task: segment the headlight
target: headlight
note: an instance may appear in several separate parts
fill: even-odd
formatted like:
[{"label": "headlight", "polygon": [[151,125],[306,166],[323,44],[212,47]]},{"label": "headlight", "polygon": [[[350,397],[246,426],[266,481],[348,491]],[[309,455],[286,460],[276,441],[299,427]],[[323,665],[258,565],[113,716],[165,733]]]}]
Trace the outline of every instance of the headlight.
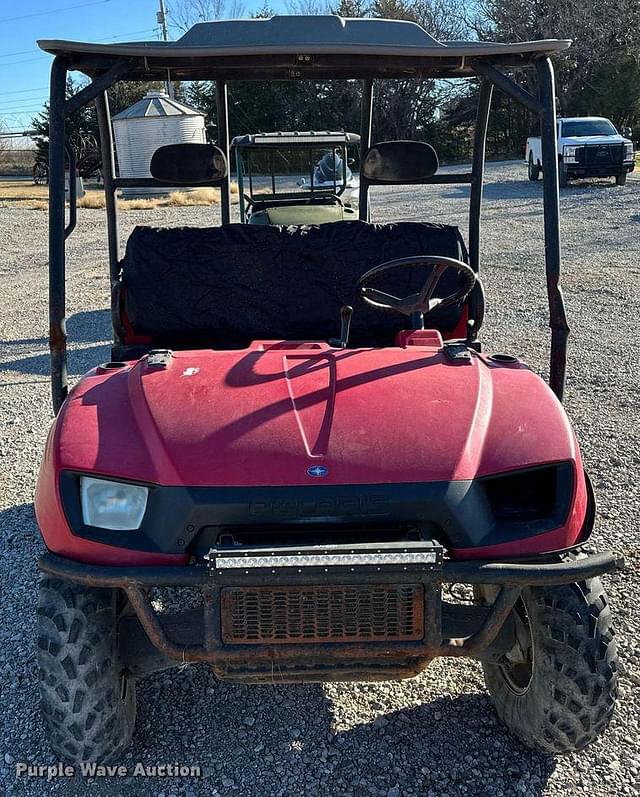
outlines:
[{"label": "headlight", "polygon": [[576,162],[576,154],[577,146],[564,146],[563,149],[563,159],[565,162],[574,163]]},{"label": "headlight", "polygon": [[624,154],[623,161],[633,161],[634,153],[634,148],[633,143],[629,142],[624,144]]},{"label": "headlight", "polygon": [[83,522],[87,525],[110,530],[135,530],[140,527],[146,508],[148,493],[147,487],[88,477],[81,477],[80,482],[81,501]]}]

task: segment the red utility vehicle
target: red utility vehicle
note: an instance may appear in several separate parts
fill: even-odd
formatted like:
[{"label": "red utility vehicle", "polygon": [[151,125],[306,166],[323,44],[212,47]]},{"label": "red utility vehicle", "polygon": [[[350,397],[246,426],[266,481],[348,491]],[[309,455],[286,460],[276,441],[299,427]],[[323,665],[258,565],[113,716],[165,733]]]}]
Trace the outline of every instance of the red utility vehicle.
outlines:
[{"label": "red utility vehicle", "polygon": [[[90,44],[52,40],[39,43],[52,54],[50,146],[50,339],[55,417],[39,478],[35,511],[48,551],[41,559],[38,654],[43,715],[55,754],[71,761],[113,759],[128,744],[135,722],[135,679],[147,672],[186,662],[208,662],[219,679],[248,682],[384,679],[417,675],[436,656],[474,656],[482,661],[489,691],[501,718],[524,743],[552,752],[580,749],[605,729],[613,710],[617,683],[610,614],[598,576],[622,566],[615,554],[577,555],[592,529],[595,503],[573,431],[561,404],[568,330],[559,283],[558,185],[552,55],[569,44],[555,40],[513,44],[438,42],[416,24],[388,20],[279,17],[263,20],[200,23],[175,43]],[[227,79],[361,79],[362,85],[360,220],[304,227],[231,224],[228,162]],[[494,85],[540,115],[543,151],[546,272],[552,333],[549,386],[514,356],[483,353],[479,338],[485,303],[479,275],[480,215],[487,122]],[[107,207],[114,341],[111,361],[95,367],[67,394],[64,288],[66,238],[76,224],[73,198],[66,228],[64,196],[64,118],[93,99],[98,109]],[[176,78],[217,80],[218,146],[183,144],[159,148],[147,179],[116,176],[106,88],[117,80],[163,79],[169,70]],[[436,152],[426,142],[371,142],[372,80],[474,76],[481,78],[472,171],[440,174]],[[220,227],[164,229],[137,227],[120,253],[115,196],[119,187],[219,185],[222,198]],[[469,250],[458,228],[420,220],[384,225],[370,223],[368,198],[371,185],[458,183],[470,185]],[[150,590],[170,585],[192,588],[193,607],[173,616],[153,609]],[[504,74],[511,66],[536,68],[541,97],[533,97]],[[66,101],[65,80],[69,69],[84,71],[92,82]],[[473,584],[473,600],[456,603],[442,585]]]}]

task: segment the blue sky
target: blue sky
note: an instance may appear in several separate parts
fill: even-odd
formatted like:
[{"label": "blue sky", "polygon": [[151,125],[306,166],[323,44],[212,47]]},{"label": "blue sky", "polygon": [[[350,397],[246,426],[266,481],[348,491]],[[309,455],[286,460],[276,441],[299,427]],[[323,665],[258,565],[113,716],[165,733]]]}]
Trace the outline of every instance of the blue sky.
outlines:
[{"label": "blue sky", "polygon": [[[36,38],[61,38],[91,41],[121,41],[159,38],[159,29],[156,22],[158,0],[57,0],[1,0],[0,5],[0,126],[12,131],[28,129],[31,121],[41,107],[48,95],[48,77],[51,58],[36,47]],[[246,0],[247,13],[262,6],[261,0]],[[274,0],[269,4],[276,9],[283,8],[284,0]],[[171,0],[165,0],[169,22],[171,19]]]}]

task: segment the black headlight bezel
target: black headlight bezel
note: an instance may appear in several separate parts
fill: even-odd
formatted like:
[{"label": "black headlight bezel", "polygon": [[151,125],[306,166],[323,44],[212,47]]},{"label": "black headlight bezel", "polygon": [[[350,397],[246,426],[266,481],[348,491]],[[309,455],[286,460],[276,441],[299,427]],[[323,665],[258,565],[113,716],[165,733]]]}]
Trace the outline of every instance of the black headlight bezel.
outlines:
[{"label": "black headlight bezel", "polygon": [[512,533],[516,537],[539,534],[564,526],[567,522],[574,498],[576,482],[574,464],[570,461],[547,464],[493,475],[477,480],[482,484],[489,507],[494,519],[495,526],[504,534]]},{"label": "black headlight bezel", "polygon": [[[558,529],[566,524],[575,498],[576,475],[573,461],[564,461],[460,481],[442,482],[275,487],[210,487],[162,486],[103,475],[106,479],[138,484],[149,487],[147,509],[139,530],[110,531],[84,524],[80,500],[79,479],[84,476],[100,477],[94,473],[63,471],[60,475],[60,490],[64,512],[73,535],[118,548],[159,553],[184,554],[192,550],[198,535],[213,525],[220,529],[237,525],[258,528],[268,533],[268,528],[278,524],[288,530],[298,523],[323,522],[337,523],[378,524],[402,522],[423,528],[450,550],[471,549],[513,543]],[[507,517],[496,504],[495,495],[506,488],[514,478],[532,484],[548,481],[553,473],[553,499],[542,503],[538,514]]]}]

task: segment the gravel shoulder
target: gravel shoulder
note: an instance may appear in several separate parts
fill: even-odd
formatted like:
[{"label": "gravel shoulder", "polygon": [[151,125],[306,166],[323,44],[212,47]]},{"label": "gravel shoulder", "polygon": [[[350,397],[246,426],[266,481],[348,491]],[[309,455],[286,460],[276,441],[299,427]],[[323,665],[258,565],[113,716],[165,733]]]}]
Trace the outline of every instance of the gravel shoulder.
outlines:
[{"label": "gravel shoulder", "polygon": [[[201,777],[58,778],[54,780],[16,777],[15,763],[55,764],[44,737],[37,706],[34,629],[37,575],[35,561],[42,546],[31,506],[38,466],[51,419],[47,343],[47,213],[0,207],[0,405],[1,687],[0,797],[6,795],[159,795],[265,797],[272,795],[416,797],[552,796],[585,794],[594,797],[640,794],[640,585],[638,580],[640,525],[640,388],[635,341],[640,300],[640,177],[633,173],[625,188],[616,188],[611,181],[580,181],[561,193],[564,264],[563,284],[572,330],[566,401],[598,499],[598,518],[590,549],[612,548],[626,555],[627,572],[605,579],[615,617],[622,669],[620,706],[609,732],[582,754],[556,758],[535,753],[520,746],[499,723],[486,693],[479,664],[467,661],[436,661],[419,677],[405,682],[249,687],[217,683],[204,665],[148,676],[138,687],[138,718],[134,746],[121,762],[132,769],[136,763],[198,765]],[[522,163],[489,164],[483,221],[483,278],[488,299],[483,338],[486,348],[520,355],[539,373],[546,374],[549,338],[544,287],[541,183],[528,183]],[[69,369],[74,378],[108,357],[109,335],[106,222],[102,211],[78,210],[78,227],[68,242],[68,328],[72,346]],[[375,190],[373,219],[454,222],[467,229],[468,187],[451,186]],[[220,223],[216,208],[191,207],[122,213],[123,240],[135,224],[203,225]]]}]

